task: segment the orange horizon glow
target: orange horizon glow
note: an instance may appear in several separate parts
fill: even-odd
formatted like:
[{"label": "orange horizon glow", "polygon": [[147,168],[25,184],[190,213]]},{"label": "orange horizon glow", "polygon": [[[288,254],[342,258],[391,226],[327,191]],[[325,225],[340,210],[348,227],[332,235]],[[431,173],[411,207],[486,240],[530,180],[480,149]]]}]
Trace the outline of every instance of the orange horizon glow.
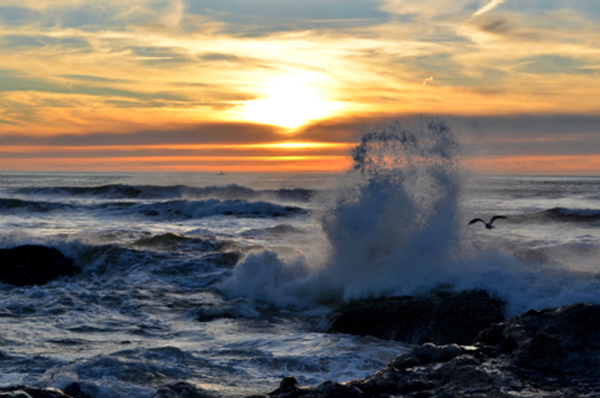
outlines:
[{"label": "orange horizon glow", "polygon": [[[86,151],[121,150],[128,150],[133,147],[136,149],[175,149],[204,150],[227,149],[233,150],[266,149],[278,150],[280,149],[293,151],[298,150],[313,149],[317,150],[324,149],[340,149],[344,150],[352,148],[357,145],[354,143],[339,143],[317,142],[293,142],[285,141],[283,142],[276,142],[249,144],[166,144],[122,145],[118,144],[110,145],[97,145],[91,146],[77,145],[69,146],[63,145],[50,147],[55,151],[71,151],[75,152]],[[13,153],[37,151],[43,152],[48,150],[49,146],[29,145],[20,145],[18,146],[6,146],[1,149],[2,152],[9,152]]]},{"label": "orange horizon glow", "polygon": [[[197,156],[151,156],[75,157],[71,158],[55,157],[24,158],[16,162],[12,159],[0,159],[0,169],[8,171],[129,171],[180,172],[184,171],[199,172],[315,172],[341,173],[350,170],[352,166],[352,158],[347,155],[321,155],[235,156],[220,156],[201,155]],[[516,156],[494,157],[466,157],[459,159],[460,168],[467,172],[474,172],[478,174],[527,175],[599,175],[600,163],[600,155],[593,156],[585,155],[574,155],[572,156]]]},{"label": "orange horizon glow", "polygon": [[346,156],[266,156],[262,157],[230,156],[180,156],[175,158],[171,157],[150,156],[146,157],[81,158],[70,158],[66,161],[61,158],[39,158],[26,159],[27,168],[23,168],[23,163],[7,162],[0,158],[0,168],[7,171],[129,171],[133,172],[146,171],[159,171],[163,172],[176,171],[206,172],[343,172],[350,167],[350,159]]}]

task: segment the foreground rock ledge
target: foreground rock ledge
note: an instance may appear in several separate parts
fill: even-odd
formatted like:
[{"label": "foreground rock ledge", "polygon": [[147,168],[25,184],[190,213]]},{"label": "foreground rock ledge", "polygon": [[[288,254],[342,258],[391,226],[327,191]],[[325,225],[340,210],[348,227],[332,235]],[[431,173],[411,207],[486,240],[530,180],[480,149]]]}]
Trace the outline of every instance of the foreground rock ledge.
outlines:
[{"label": "foreground rock ledge", "polygon": [[427,295],[418,297],[408,296],[353,301],[328,314],[330,324],[326,331],[332,333],[344,333],[364,336],[368,335],[384,339],[401,341],[411,344],[422,344],[428,342],[439,344],[471,344],[479,332],[487,328],[492,324],[502,322],[505,305],[503,301],[482,290],[475,290],[458,292],[438,290]]},{"label": "foreground rock ledge", "polygon": [[471,346],[423,344],[409,353],[397,357],[385,368],[366,378],[345,383],[327,382],[315,387],[301,387],[292,376],[284,378],[279,388],[266,395],[253,395],[248,398],[293,398],[297,397],[314,398],[383,398],[400,397],[423,398],[480,398],[541,397],[545,398],[572,397],[600,397],[600,306],[581,303],[554,309],[529,312],[495,325],[482,332]]}]

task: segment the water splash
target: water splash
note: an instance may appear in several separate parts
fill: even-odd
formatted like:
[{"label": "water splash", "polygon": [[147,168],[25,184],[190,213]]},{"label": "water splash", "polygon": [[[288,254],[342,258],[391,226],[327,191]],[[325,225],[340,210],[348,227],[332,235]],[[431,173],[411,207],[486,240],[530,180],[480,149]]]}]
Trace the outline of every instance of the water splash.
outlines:
[{"label": "water splash", "polygon": [[[234,271],[234,276],[222,285],[223,290],[231,294],[263,299],[280,304],[302,303],[308,300],[327,301],[346,300],[359,297],[406,293],[431,289],[441,282],[442,270],[447,264],[457,241],[457,208],[460,189],[456,156],[458,147],[450,129],[443,121],[421,119],[413,123],[398,122],[380,127],[364,135],[352,154],[354,165],[345,177],[345,181],[318,216],[329,245],[329,252],[323,264],[305,264],[299,259],[290,260],[269,251],[249,255]],[[248,275],[253,275],[250,285]],[[254,289],[261,289],[259,295]]]},{"label": "water splash", "polygon": [[459,147],[452,132],[443,121],[419,119],[411,122],[402,121],[384,126],[364,135],[352,154],[354,162],[353,168],[345,175],[343,183],[317,216],[328,245],[328,251],[323,262],[312,263],[302,256],[289,258],[272,251],[252,253],[237,265],[232,276],[219,287],[230,296],[242,296],[284,307],[302,307],[318,303],[333,303],[368,297],[425,294],[441,285],[450,286],[458,290],[481,288],[496,294],[507,302],[507,316],[514,315],[532,309],[564,305],[581,301],[600,303],[600,274],[579,271],[554,261],[528,261],[517,254],[525,248],[502,247],[502,241],[497,239],[487,246],[477,247],[472,244],[461,223],[461,174],[459,170]]},{"label": "water splash", "polygon": [[433,270],[448,260],[457,241],[457,209],[460,187],[456,157],[457,144],[445,123],[436,120],[427,122],[422,121],[407,128],[400,121],[365,135],[353,152],[354,172],[350,179],[351,183],[339,191],[338,196],[322,217],[322,226],[331,245],[331,252],[325,268],[315,279],[334,286],[343,299],[400,293],[420,287],[431,288]]}]

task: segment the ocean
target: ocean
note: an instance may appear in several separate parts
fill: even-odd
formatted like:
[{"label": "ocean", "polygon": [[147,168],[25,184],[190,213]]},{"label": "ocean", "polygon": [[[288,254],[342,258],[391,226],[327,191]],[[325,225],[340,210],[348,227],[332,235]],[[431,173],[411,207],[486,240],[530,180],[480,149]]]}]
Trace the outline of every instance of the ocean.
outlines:
[{"label": "ocean", "polygon": [[[485,176],[462,170],[456,141],[441,125],[428,125],[423,131],[383,130],[365,135],[353,153],[354,169],[338,174],[0,172],[0,249],[35,243],[58,249],[82,267],[82,273],[40,286],[16,287],[0,283],[0,386],[25,385],[62,388],[76,381],[92,397],[151,397],[160,386],[184,380],[224,397],[236,397],[275,390],[283,376],[294,375],[302,385],[315,385],[325,380],[348,381],[371,374],[411,347],[405,344],[373,338],[325,333],[326,313],[344,301],[368,297],[423,294],[441,285],[457,289],[483,288],[507,301],[507,318],[525,311],[585,301],[600,304],[600,275],[597,262],[600,245],[600,177],[565,176]],[[495,215],[504,215],[489,230],[480,222],[469,225],[471,218],[488,220]]]}]

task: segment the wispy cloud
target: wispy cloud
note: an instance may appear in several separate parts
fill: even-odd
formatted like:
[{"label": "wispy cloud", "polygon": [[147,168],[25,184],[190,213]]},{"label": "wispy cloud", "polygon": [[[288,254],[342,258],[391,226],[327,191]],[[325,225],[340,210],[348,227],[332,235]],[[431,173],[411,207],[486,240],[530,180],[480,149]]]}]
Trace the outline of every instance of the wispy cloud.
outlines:
[{"label": "wispy cloud", "polygon": [[479,9],[472,15],[473,17],[481,15],[490,11],[497,7],[506,1],[507,0],[491,0],[488,4]]}]

